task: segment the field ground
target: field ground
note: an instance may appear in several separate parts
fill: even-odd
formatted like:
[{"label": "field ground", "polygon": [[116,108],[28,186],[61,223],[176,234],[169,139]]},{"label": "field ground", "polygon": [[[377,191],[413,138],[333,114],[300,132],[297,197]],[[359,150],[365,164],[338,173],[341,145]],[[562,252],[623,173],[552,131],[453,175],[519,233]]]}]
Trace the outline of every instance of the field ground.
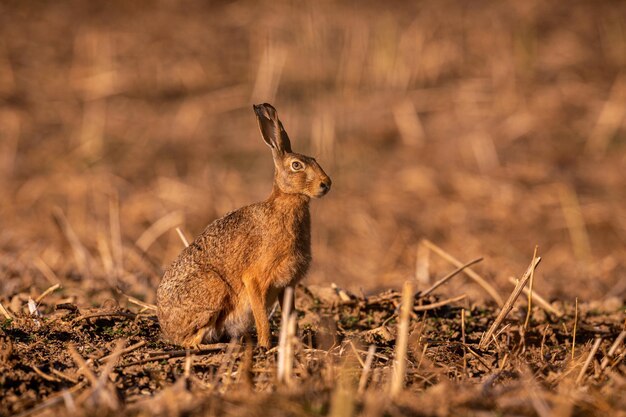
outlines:
[{"label": "field ground", "polygon": [[[471,1],[401,2],[136,0],[99,2],[71,0],[62,2],[0,1],[0,304],[0,414],[153,415],[488,415],[533,416],[624,415],[626,380],[624,334],[626,287],[626,5],[625,1]],[[151,304],[163,270],[183,248],[175,228],[192,237],[227,211],[264,198],[271,190],[272,166],[269,151],[260,138],[250,105],[266,101],[275,105],[297,151],[315,156],[334,181],[330,194],[312,204],[314,263],[298,294],[299,336],[293,343],[293,381],[277,379],[277,351],[247,350],[247,344],[221,345],[212,351],[187,356],[161,341],[153,314],[128,299]],[[405,390],[391,396],[398,323],[399,290],[407,279],[421,292],[454,268],[441,249],[463,262],[482,257],[471,269],[494,288],[489,292],[463,273],[424,298],[417,298],[408,329]],[[507,298],[538,246],[542,260],[533,279],[533,289],[547,300],[543,305],[535,298],[528,326],[524,293],[485,346],[479,343],[500,312],[493,299]],[[362,377],[370,344],[377,346],[370,370]],[[102,360],[122,342],[125,349],[117,360]],[[423,313],[421,304],[457,299]],[[279,320],[273,319],[274,343],[278,342]]]},{"label": "field ground", "polygon": [[[0,369],[3,394],[0,404],[0,415],[56,415],[75,412],[79,415],[159,415],[214,416],[259,415],[294,416],[317,415],[483,415],[623,415],[626,408],[626,351],[623,347],[624,314],[622,305],[579,304],[577,314],[572,304],[553,305],[562,318],[535,307],[528,327],[524,331],[525,307],[515,308],[493,337],[493,343],[481,348],[479,342],[499,311],[492,306],[455,307],[447,305],[422,312],[423,307],[438,301],[435,296],[419,297],[411,315],[407,344],[405,389],[391,399],[389,392],[394,373],[393,359],[397,354],[399,293],[392,291],[363,298],[329,287],[300,287],[296,295],[301,336],[292,338],[293,364],[288,378],[277,380],[277,348],[265,352],[253,347],[253,343],[222,343],[189,354],[161,341],[155,315],[114,305],[98,309],[82,309],[54,294],[44,297],[40,306],[43,315],[36,318],[23,315],[2,325]],[[279,324],[275,316],[272,325],[277,345]],[[622,345],[608,354],[621,332]],[[368,348],[371,344],[376,348],[368,366]],[[590,354],[594,340],[601,340],[600,345]],[[573,358],[572,346],[575,321],[576,332]]]}]

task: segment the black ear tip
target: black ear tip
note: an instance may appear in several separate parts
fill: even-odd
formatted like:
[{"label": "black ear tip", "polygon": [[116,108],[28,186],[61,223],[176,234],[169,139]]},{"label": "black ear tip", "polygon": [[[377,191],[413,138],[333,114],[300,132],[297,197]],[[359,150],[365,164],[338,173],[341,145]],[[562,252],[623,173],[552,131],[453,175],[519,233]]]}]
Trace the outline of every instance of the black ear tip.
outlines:
[{"label": "black ear tip", "polygon": [[264,117],[271,120],[276,118],[276,110],[271,104],[267,103],[263,103],[261,104],[253,104],[253,109],[256,114],[260,117]]},{"label": "black ear tip", "polygon": [[257,116],[258,117],[266,117],[266,113],[262,105],[257,105],[255,104],[251,107],[253,107],[253,110]]},{"label": "black ear tip", "polygon": [[263,103],[259,104],[253,104],[253,108],[256,110],[264,109],[273,110],[275,111],[275,109],[271,104],[267,103]]}]

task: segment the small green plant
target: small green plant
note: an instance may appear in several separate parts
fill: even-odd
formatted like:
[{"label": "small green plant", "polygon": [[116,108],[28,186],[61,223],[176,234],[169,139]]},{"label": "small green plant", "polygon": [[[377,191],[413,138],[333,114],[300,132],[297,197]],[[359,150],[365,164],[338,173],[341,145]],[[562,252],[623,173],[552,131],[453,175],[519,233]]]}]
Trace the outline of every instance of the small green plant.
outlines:
[{"label": "small green plant", "polygon": [[104,334],[112,337],[123,336],[127,333],[125,328],[112,326],[108,327],[110,326],[104,328],[103,333]]}]

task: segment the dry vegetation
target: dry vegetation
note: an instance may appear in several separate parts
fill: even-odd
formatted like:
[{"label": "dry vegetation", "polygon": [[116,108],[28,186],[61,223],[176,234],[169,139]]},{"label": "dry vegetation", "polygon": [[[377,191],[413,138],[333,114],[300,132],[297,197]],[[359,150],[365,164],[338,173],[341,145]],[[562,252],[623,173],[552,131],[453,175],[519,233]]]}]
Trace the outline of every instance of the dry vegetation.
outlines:
[{"label": "dry vegetation", "polygon": [[[626,380],[624,337],[626,285],[626,6],[623,2],[449,1],[380,4],[373,2],[236,2],[213,4],[192,0],[181,2],[0,2],[0,253],[0,416],[23,413],[129,415],[527,415],[531,416],[624,415]],[[182,249],[176,226],[190,237],[225,212],[268,195],[272,169],[269,155],[256,130],[251,103],[270,101],[277,107],[297,150],[316,155],[333,180],[333,192],[313,204],[314,266],[297,296],[299,332],[292,338],[286,326],[281,349],[261,352],[242,342],[188,355],[161,341],[153,312],[136,303],[152,303],[161,271]],[[527,283],[547,300],[533,299],[529,316],[525,293],[509,279],[523,277],[536,244],[543,260]],[[450,255],[462,262],[484,258],[426,296],[424,290],[457,267]],[[403,310],[399,290],[408,278],[417,292],[412,309]],[[513,291],[522,294],[499,321],[500,306]],[[273,319],[274,344],[279,344],[279,311]]]}]

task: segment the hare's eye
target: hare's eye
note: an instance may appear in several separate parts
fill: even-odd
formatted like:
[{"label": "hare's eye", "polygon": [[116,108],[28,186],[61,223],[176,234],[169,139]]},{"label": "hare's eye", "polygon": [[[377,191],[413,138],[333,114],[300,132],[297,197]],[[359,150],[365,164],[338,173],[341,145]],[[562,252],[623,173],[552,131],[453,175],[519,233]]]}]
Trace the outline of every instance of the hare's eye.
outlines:
[{"label": "hare's eye", "polygon": [[295,171],[297,171],[303,169],[303,164],[301,162],[297,161],[293,161],[291,165],[291,168]]}]

